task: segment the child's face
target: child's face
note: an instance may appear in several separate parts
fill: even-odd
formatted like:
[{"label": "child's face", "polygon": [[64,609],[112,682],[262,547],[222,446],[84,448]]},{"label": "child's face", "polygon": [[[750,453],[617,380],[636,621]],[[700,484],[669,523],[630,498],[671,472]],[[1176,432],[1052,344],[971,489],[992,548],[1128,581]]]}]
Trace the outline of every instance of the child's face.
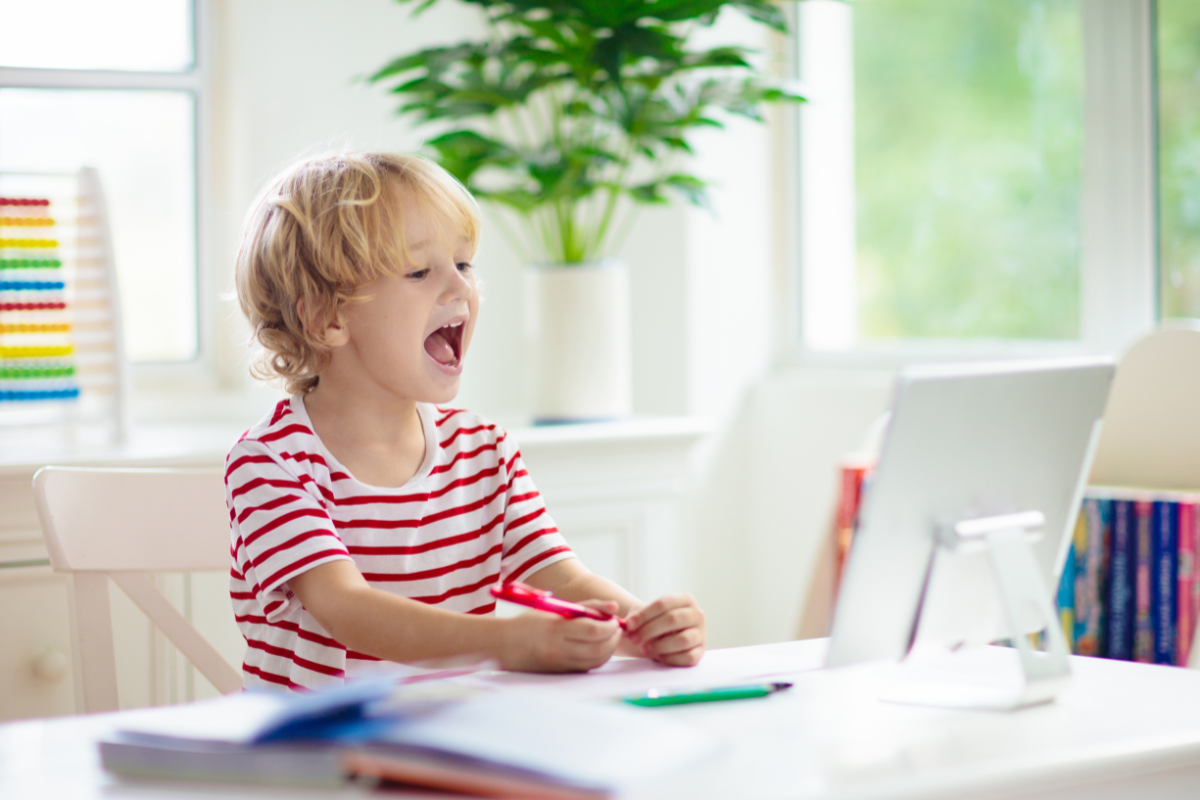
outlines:
[{"label": "child's face", "polygon": [[474,255],[471,242],[454,231],[441,229],[429,213],[410,201],[401,201],[405,220],[404,237],[410,257],[400,275],[385,276],[357,289],[354,296],[371,299],[344,305],[345,344],[334,357],[344,355],[348,366],[386,393],[416,401],[439,403],[451,401],[457,394],[464,361],[478,312],[479,298],[470,258]]}]

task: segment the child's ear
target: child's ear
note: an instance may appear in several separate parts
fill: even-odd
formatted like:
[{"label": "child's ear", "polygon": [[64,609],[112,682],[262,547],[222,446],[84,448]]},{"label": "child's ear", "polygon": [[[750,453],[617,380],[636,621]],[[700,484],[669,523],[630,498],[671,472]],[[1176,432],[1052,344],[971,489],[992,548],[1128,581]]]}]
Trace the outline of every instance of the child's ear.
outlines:
[{"label": "child's ear", "polygon": [[349,342],[349,329],[346,320],[339,311],[334,321],[328,324],[324,332],[324,341],[326,345],[332,348],[343,346]]},{"label": "child's ear", "polygon": [[[345,345],[349,340],[349,330],[344,316],[339,308],[333,321],[327,323],[320,335],[322,342],[327,346],[333,348]],[[297,314],[306,325],[315,328],[320,326],[320,321],[307,316],[305,304],[303,299],[298,299],[296,308]]]}]

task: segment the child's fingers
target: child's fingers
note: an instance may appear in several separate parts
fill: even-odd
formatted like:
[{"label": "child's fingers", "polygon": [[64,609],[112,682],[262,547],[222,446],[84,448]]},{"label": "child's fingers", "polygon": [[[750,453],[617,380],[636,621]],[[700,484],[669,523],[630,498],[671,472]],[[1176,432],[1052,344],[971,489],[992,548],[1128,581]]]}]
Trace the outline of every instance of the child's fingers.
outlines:
[{"label": "child's fingers", "polygon": [[646,655],[657,660],[663,661],[670,657],[685,653],[694,649],[703,647],[705,639],[702,629],[691,627],[648,642],[643,646]]},{"label": "child's fingers", "polygon": [[619,634],[620,629],[615,619],[606,621],[591,620],[586,618],[578,618],[576,619],[564,620],[560,623],[562,636],[565,640],[578,643],[606,642]]},{"label": "child's fingers", "polygon": [[696,606],[686,606],[671,609],[647,621],[637,629],[629,632],[630,639],[637,643],[648,643],[665,636],[690,628],[702,628],[704,623],[703,613]]},{"label": "child's fingers", "polygon": [[591,642],[593,643],[578,644],[573,647],[572,651],[568,657],[573,669],[580,670],[588,670],[600,666],[609,660],[615,648],[615,644],[611,642]]},{"label": "child's fingers", "polygon": [[600,666],[610,658],[620,640],[620,630],[615,621],[604,623],[581,619],[568,621],[560,630],[565,634],[563,641],[564,657],[571,670],[584,671]]},{"label": "child's fingers", "polygon": [[612,616],[617,617],[619,610],[619,605],[616,601],[608,600],[588,600],[579,602],[580,604]]},{"label": "child's fingers", "polygon": [[662,656],[656,659],[661,663],[677,667],[690,667],[696,665],[701,659],[706,649],[702,646],[698,646],[683,652]]},{"label": "child's fingers", "polygon": [[662,597],[628,615],[627,620],[627,630],[631,633],[638,631],[648,622],[674,609],[689,607],[699,609],[689,594],[675,594]]},{"label": "child's fingers", "polygon": [[619,605],[616,601],[610,600],[586,600],[579,603],[580,604],[601,611],[615,615],[619,609]]}]

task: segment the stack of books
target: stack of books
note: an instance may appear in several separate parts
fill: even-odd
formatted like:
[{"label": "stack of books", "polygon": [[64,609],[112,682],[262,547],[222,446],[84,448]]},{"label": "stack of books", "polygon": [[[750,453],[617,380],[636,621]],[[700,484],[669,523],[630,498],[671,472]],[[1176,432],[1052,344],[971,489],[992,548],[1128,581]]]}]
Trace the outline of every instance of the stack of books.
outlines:
[{"label": "stack of books", "polygon": [[1067,641],[1074,653],[1150,663],[1187,666],[1200,605],[1200,585],[1196,572],[1197,547],[1200,542],[1200,493],[1090,487],[1085,497],[1059,585],[1057,602]]},{"label": "stack of books", "polygon": [[654,797],[656,782],[714,756],[724,745],[680,719],[610,700],[585,702],[559,692],[512,688],[502,691],[461,685],[450,679],[410,685],[387,674],[308,694],[249,691],[203,702],[138,712],[99,743],[103,768],[121,778],[335,787],[351,780],[380,780],[468,795],[527,800],[598,800],[635,789]]}]

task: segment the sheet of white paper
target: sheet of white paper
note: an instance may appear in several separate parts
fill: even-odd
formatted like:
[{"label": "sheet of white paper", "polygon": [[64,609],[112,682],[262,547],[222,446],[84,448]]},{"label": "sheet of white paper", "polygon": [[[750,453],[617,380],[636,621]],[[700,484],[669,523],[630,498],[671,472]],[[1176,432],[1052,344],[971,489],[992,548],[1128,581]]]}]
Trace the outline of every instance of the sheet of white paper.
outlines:
[{"label": "sheet of white paper", "polygon": [[268,721],[277,715],[287,704],[288,696],[283,694],[246,692],[169,708],[157,713],[144,715],[131,724],[121,725],[121,731],[143,735],[189,739],[199,741],[239,744],[249,743]]},{"label": "sheet of white paper", "polygon": [[458,679],[469,684],[494,688],[517,687],[536,687],[540,690],[561,692],[572,697],[591,699],[614,698],[640,694],[652,689],[708,688],[779,679],[823,666],[827,645],[826,639],[807,642],[790,642],[752,648],[730,648],[708,651],[696,667],[686,668],[669,667],[646,659],[614,659],[589,673],[561,675],[539,675],[501,672],[481,673]]},{"label": "sheet of white paper", "polygon": [[612,702],[581,701],[534,689],[516,689],[479,696],[403,723],[385,738],[390,742],[428,747],[539,772],[577,785],[616,788],[647,781],[712,756],[722,748],[714,737],[649,710]]}]

